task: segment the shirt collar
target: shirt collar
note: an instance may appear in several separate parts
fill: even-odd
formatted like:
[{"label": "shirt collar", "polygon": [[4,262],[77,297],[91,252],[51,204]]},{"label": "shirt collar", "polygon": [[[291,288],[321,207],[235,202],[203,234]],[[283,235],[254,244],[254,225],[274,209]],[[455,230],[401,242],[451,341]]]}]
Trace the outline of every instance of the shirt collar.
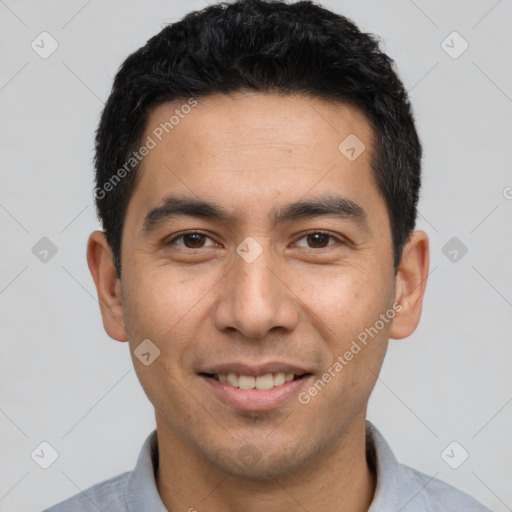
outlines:
[{"label": "shirt collar", "polygon": [[156,470],[158,467],[159,454],[158,449],[157,433],[156,428],[146,439],[142,447],[134,470],[131,472],[127,481],[126,494],[126,502],[125,504],[127,512],[139,512],[142,510],[150,510],[156,512],[168,512],[158,493],[156,482]]},{"label": "shirt collar", "polygon": [[[395,511],[400,503],[398,480],[399,464],[383,436],[371,422],[366,420],[366,447],[367,457],[376,470],[376,487],[374,497],[368,512],[374,512]],[[127,512],[140,512],[140,510],[151,510],[155,512],[167,512],[156,487],[156,471],[159,457],[157,433],[155,429],[146,439],[142,447],[134,470],[130,473],[127,483],[125,504]]]},{"label": "shirt collar", "polygon": [[400,466],[390,447],[382,435],[372,423],[366,420],[366,447],[367,457],[371,462],[376,472],[376,487],[373,500],[367,512],[385,512],[398,510],[401,504],[401,500],[399,494],[399,474]]}]

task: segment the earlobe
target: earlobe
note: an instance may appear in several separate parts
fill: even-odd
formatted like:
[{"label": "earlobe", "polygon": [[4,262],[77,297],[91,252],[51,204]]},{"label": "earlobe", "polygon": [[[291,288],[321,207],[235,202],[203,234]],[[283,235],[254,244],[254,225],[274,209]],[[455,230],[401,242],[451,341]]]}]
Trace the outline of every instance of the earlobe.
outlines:
[{"label": "earlobe", "polygon": [[397,272],[395,284],[395,301],[400,304],[402,309],[394,318],[390,333],[390,337],[394,339],[402,339],[412,334],[418,325],[421,316],[422,304],[427,281],[429,265],[429,241],[425,231],[417,230],[412,233],[410,239],[404,247],[400,264]]},{"label": "earlobe", "polygon": [[116,270],[113,261],[112,251],[103,231],[94,231],[89,237],[87,245],[87,262],[96,287],[104,329],[110,337],[118,341],[127,341],[128,339],[125,327],[120,282],[117,276]]}]

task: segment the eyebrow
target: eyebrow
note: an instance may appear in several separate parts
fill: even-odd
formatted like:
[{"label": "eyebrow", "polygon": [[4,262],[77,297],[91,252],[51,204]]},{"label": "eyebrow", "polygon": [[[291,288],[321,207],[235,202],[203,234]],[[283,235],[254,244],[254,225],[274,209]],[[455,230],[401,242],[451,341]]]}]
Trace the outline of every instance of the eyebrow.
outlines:
[{"label": "eyebrow", "polygon": [[[278,209],[271,212],[270,218],[274,225],[282,224],[293,220],[323,216],[333,217],[343,220],[347,220],[355,222],[367,230],[369,229],[367,213],[361,206],[346,197],[331,194],[326,196],[299,201],[285,205]],[[236,216],[232,214],[225,208],[214,202],[184,196],[170,195],[164,198],[161,205],[150,210],[144,218],[143,231],[150,232],[156,229],[164,223],[176,217],[187,216],[229,223],[234,221]]]}]

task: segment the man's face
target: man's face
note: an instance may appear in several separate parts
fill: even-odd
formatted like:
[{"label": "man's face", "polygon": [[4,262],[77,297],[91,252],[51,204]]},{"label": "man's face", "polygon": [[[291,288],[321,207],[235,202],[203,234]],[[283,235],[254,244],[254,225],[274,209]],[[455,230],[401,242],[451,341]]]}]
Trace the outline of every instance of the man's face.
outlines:
[{"label": "man's face", "polygon": [[[121,290],[124,326],[132,353],[147,338],[160,349],[160,355],[147,367],[134,355],[133,360],[140,382],[155,408],[159,435],[226,472],[254,477],[286,475],[311,458],[336,445],[354,422],[364,422],[367,403],[385,354],[395,298],[395,282],[390,225],[385,203],[377,190],[370,166],[372,131],[364,116],[352,107],[309,98],[245,93],[205,97],[158,142],[153,130],[170,119],[185,101],[163,104],[153,109],[148,118],[143,143],[151,136],[157,144],[143,160],[140,179],[128,205],[123,233]],[[214,203],[227,217],[203,216],[151,214],[144,230],[146,216],[171,196]],[[252,387],[251,377],[271,373],[293,373],[302,377],[267,390],[239,389],[219,380],[227,373],[244,374],[239,384]],[[344,198],[337,214],[323,215],[319,210],[307,209],[276,218],[292,203],[318,201],[324,198]],[[363,344],[357,338],[387,313],[385,324]],[[354,160],[361,146],[338,149],[346,137],[353,147],[355,135],[367,148]],[[260,387],[282,383],[283,376],[259,378]],[[308,391],[331,368],[331,378],[313,392]]]}]

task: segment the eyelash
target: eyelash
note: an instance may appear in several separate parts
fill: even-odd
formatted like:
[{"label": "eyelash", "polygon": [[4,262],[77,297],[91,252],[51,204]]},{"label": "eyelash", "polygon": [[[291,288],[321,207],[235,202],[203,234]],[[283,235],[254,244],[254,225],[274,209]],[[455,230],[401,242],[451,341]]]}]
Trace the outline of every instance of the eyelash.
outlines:
[{"label": "eyelash", "polygon": [[[199,231],[187,231],[176,236],[170,240],[165,243],[166,246],[173,244],[176,240],[181,239],[186,236],[195,234],[203,236],[212,240],[208,235]],[[331,239],[333,239],[342,244],[344,243],[341,239],[331,234],[331,233],[319,230],[314,230],[303,234],[298,240],[301,240],[306,237],[315,234],[319,234],[327,236]],[[314,248],[308,247],[309,249],[316,250],[326,249],[331,246],[336,244],[331,244],[326,247],[318,248]],[[205,247],[201,247],[196,249],[190,248],[183,246],[179,246],[185,249],[196,250],[205,249]]]}]

